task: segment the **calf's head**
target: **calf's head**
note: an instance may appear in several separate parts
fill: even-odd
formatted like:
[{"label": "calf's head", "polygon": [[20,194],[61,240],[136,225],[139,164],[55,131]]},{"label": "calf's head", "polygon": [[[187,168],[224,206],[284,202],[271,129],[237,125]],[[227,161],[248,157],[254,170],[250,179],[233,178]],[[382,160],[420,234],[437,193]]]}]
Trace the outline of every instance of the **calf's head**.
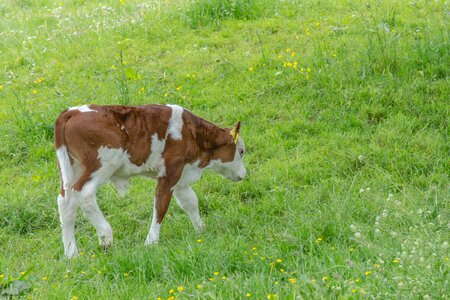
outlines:
[{"label": "calf's head", "polygon": [[243,162],[243,158],[245,150],[244,142],[242,138],[239,134],[240,126],[240,122],[238,122],[236,126],[229,131],[229,142],[216,148],[212,153],[210,168],[215,172],[219,174],[228,179],[235,181],[239,181],[244,179],[246,175],[246,171]]}]

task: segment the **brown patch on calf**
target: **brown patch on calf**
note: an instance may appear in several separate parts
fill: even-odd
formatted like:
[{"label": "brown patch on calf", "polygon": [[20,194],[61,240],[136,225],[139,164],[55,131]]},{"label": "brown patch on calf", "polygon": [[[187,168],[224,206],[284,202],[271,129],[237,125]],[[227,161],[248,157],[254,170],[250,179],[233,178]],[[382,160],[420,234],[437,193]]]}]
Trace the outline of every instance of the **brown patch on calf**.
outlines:
[{"label": "brown patch on calf", "polygon": [[233,142],[232,144],[227,144],[211,150],[211,159],[217,159],[222,161],[223,162],[229,162],[233,161],[235,156],[236,146]]},{"label": "brown patch on calf", "polygon": [[223,162],[233,161],[236,148],[236,146],[233,142],[233,138],[230,134],[230,129],[226,128],[221,128],[197,116],[186,110],[184,112],[184,123],[187,130],[183,130],[183,136],[190,135],[195,143],[192,147],[196,149],[197,151],[196,159],[200,159],[200,168],[203,168],[207,166],[211,160],[219,159]]}]

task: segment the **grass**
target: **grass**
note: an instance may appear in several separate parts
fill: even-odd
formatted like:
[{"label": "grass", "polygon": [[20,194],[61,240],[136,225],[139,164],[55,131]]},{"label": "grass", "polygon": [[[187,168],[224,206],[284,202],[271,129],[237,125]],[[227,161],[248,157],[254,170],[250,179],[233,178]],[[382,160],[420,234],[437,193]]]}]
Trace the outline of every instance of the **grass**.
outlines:
[{"label": "grass", "polygon": [[[449,11],[445,1],[387,1],[365,3],[342,1],[264,1],[190,0],[145,2],[133,1],[7,1],[0,3],[0,125],[0,287],[7,299],[12,292],[3,288],[11,282],[25,282],[19,297],[35,299],[142,299],[147,298],[210,299],[316,299],[401,298],[424,299],[449,298],[449,119]],[[236,184],[209,173],[193,187],[199,196],[201,213],[207,229],[203,235],[196,235],[186,214],[172,204],[162,228],[160,245],[147,248],[142,245],[150,224],[154,182],[136,178],[124,200],[108,185],[99,190],[99,205],[114,229],[115,245],[107,252],[101,252],[91,224],[80,214],[76,225],[81,256],[72,260],[64,259],[56,201],[59,185],[53,145],[53,123],[60,110],[83,103],[118,104],[174,103],[222,126],[231,126],[240,119],[247,150],[245,162],[249,175],[247,180]]]}]

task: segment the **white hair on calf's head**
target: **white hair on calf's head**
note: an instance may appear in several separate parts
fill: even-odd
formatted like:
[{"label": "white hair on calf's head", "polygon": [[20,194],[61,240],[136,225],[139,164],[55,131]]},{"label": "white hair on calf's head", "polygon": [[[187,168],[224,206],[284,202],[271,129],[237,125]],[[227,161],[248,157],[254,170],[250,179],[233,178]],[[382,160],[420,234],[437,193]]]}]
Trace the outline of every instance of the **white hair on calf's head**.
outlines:
[{"label": "white hair on calf's head", "polygon": [[239,135],[236,142],[236,146],[233,160],[228,162],[224,162],[220,159],[212,160],[207,168],[211,169],[215,172],[231,180],[235,181],[239,181],[245,178],[246,174],[246,171],[242,160],[245,149],[244,143],[242,138]]}]

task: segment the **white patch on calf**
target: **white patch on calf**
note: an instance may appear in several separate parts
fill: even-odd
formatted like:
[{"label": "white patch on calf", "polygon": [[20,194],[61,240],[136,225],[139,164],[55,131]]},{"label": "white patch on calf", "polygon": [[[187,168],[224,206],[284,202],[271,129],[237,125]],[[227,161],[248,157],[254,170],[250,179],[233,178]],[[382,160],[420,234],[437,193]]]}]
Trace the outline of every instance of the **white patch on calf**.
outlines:
[{"label": "white patch on calf", "polygon": [[165,175],[165,164],[162,155],[164,151],[166,142],[166,139],[159,140],[156,133],[151,136],[151,151],[145,163],[141,165],[134,164],[130,161],[130,157],[126,150],[120,148],[116,149],[108,148],[103,146],[98,149],[98,158],[101,163],[101,168],[93,173],[91,177],[96,183],[98,185],[110,179],[117,188],[120,194],[124,194],[127,184],[127,179],[132,176],[137,175],[142,175],[157,178]]},{"label": "white patch on calf", "polygon": [[197,161],[191,164],[186,164],[183,169],[182,174],[179,180],[176,185],[177,186],[186,186],[199,180],[204,170],[199,167],[199,165],[200,161]]},{"label": "white patch on calf", "polygon": [[165,163],[163,158],[162,155],[165,149],[166,140],[164,139],[160,140],[158,139],[158,135],[156,133],[152,135],[151,149],[151,153],[146,163],[147,167],[149,171],[156,172],[156,177],[161,177],[165,176]]},{"label": "white patch on calf", "polygon": [[95,110],[90,109],[88,105],[83,105],[81,106],[70,107],[68,110],[70,111],[73,110],[77,110],[81,112],[98,112]]},{"label": "white patch on calf", "polygon": [[168,129],[167,133],[172,139],[177,140],[181,140],[182,138],[182,131],[183,121],[182,116],[183,112],[183,108],[177,105],[166,105],[172,108],[172,112],[171,117],[169,121]]}]

